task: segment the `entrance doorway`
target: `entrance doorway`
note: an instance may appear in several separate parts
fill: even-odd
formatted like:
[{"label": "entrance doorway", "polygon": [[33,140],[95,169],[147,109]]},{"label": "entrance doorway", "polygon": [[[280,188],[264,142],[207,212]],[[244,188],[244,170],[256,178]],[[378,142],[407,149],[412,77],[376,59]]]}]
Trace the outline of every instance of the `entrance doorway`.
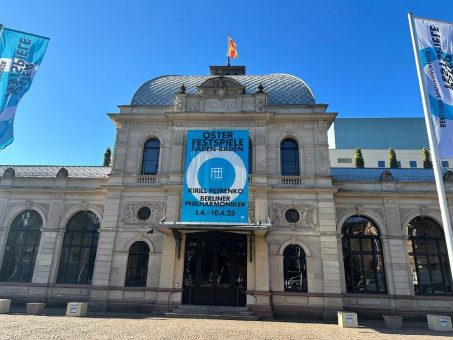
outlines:
[{"label": "entrance doorway", "polygon": [[223,232],[204,232],[198,233],[187,234],[185,245],[185,257],[184,270],[183,293],[182,300],[183,304],[211,305],[230,306],[245,306],[246,302],[247,254],[247,239],[245,235]]}]

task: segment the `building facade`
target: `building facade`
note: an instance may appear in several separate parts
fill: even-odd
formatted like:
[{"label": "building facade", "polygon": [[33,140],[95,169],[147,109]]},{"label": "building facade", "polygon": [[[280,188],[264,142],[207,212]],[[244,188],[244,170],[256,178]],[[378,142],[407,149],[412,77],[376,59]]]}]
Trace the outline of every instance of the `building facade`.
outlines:
[{"label": "building facade", "polygon": [[[345,309],[371,314],[393,312],[406,315],[418,315],[432,311],[453,314],[453,294],[445,243],[432,171],[428,169],[363,169],[330,167],[327,131],[337,116],[323,104],[317,104],[309,87],[300,78],[285,74],[250,76],[245,74],[245,67],[211,67],[211,76],[162,76],[148,81],[138,89],[129,105],[120,106],[118,113],[108,114],[117,128],[112,167],[1,166],[0,186],[0,297],[12,298],[13,302],[40,301],[55,304],[71,301],[88,301],[92,310],[125,310],[161,313],[183,304],[245,306],[261,317],[330,317]],[[189,130],[245,130],[249,132],[248,223],[182,223],[181,213],[186,141]],[[448,198],[453,199],[453,175],[447,171],[444,176]]]}]

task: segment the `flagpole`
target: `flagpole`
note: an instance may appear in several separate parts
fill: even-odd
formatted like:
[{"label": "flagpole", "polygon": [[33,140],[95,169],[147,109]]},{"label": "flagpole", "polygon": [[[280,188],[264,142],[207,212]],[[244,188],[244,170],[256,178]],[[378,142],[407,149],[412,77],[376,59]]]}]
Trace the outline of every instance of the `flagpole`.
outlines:
[{"label": "flagpole", "polygon": [[427,93],[424,81],[418,53],[418,47],[415,35],[415,31],[414,18],[412,13],[408,13],[408,17],[413,48],[415,59],[423,107],[428,137],[431,153],[434,173],[440,208],[448,255],[450,267],[450,274],[453,280],[453,238],[451,226],[451,222],[446,194],[439,160],[437,147],[434,141],[434,131],[428,102]]}]

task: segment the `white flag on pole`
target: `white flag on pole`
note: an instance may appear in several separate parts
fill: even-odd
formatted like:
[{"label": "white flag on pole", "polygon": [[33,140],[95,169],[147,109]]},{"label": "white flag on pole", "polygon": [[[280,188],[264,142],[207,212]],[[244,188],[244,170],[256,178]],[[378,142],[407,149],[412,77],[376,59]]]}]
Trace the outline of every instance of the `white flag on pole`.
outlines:
[{"label": "white flag on pole", "polygon": [[437,144],[437,148],[440,159],[446,159],[453,158],[453,23],[448,23],[420,18],[414,17],[415,37],[420,64],[423,73],[422,77],[425,84],[425,89],[431,118]]}]

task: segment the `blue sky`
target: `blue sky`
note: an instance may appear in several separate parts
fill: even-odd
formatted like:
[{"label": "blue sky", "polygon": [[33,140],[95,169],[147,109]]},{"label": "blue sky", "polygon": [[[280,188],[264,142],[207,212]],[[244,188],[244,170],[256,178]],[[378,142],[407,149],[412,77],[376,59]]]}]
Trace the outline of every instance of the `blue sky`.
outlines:
[{"label": "blue sky", "polygon": [[6,27],[51,37],[49,47],[31,88],[19,104],[15,121],[15,142],[0,152],[0,164],[22,165],[101,165],[106,146],[114,146],[115,127],[106,114],[118,111],[117,105],[128,104],[137,88],[145,81],[163,74],[203,75],[208,73],[208,65],[225,64],[227,31],[237,43],[240,58],[232,63],[247,66],[247,74],[290,73],[301,77],[312,89],[318,103],[328,103],[330,111],[338,112],[340,117],[422,117],[422,109],[406,13],[449,21],[453,21],[453,0],[418,1],[414,0],[353,0],[235,1],[148,1],[144,0],[76,1],[10,1],[0,0],[0,8],[8,8],[0,15],[0,22]]}]

